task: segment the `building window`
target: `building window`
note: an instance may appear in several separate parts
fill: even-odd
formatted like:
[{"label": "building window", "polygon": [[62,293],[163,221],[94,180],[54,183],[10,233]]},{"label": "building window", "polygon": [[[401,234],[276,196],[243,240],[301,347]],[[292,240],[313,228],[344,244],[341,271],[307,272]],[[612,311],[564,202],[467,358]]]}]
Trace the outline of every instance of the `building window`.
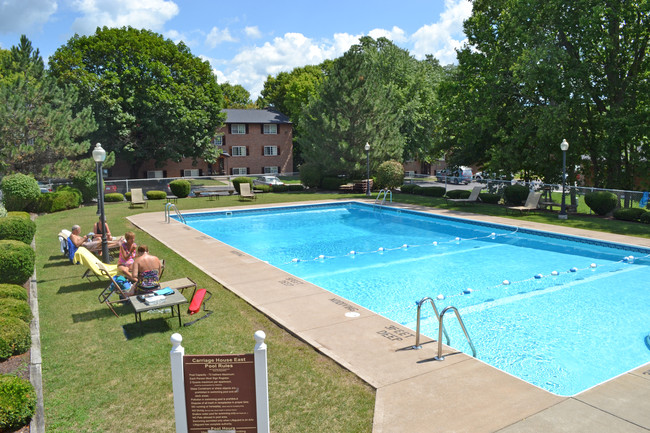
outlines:
[{"label": "building window", "polygon": [[147,178],[163,178],[163,171],[161,170],[151,170],[147,171]]},{"label": "building window", "polygon": [[246,134],[246,125],[244,124],[232,124],[231,127],[231,134],[236,135],[241,135]]},{"label": "building window", "polygon": [[201,174],[199,174],[199,169],[184,169],[183,172],[183,176],[186,177],[197,177]]},{"label": "building window", "polygon": [[244,167],[245,168],[238,167],[240,168],[232,168],[232,174],[235,175],[247,175],[248,173],[248,169]]},{"label": "building window", "polygon": [[275,174],[279,173],[279,167],[277,166],[271,166],[267,167],[263,167],[263,173],[266,174]]},{"label": "building window", "polygon": [[246,156],[247,154],[246,150],[246,146],[233,146],[232,149],[231,155],[234,156]]},{"label": "building window", "polygon": [[275,124],[264,124],[263,127],[263,134],[277,134],[277,125]]},{"label": "building window", "polygon": [[278,147],[276,146],[264,146],[264,156],[277,156],[278,154]]},{"label": "building window", "polygon": [[215,146],[222,146],[223,144],[223,135],[218,135],[213,138],[212,143]]}]

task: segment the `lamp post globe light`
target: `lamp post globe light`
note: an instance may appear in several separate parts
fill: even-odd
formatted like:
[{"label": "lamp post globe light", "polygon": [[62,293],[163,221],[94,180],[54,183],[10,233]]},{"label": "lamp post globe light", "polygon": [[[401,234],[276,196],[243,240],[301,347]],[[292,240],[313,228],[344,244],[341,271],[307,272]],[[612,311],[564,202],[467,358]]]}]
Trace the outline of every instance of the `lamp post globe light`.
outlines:
[{"label": "lamp post globe light", "polygon": [[569,144],[566,139],[563,139],[562,144],[561,142],[560,147],[563,153],[563,156],[562,187],[561,209],[559,214],[557,218],[565,220],[568,218],[566,211],[565,198],[566,172],[566,153],[569,148]]},{"label": "lamp post globe light", "polygon": [[110,259],[108,251],[107,236],[105,225],[104,198],[103,178],[102,165],[106,157],[106,151],[102,148],[100,143],[98,142],[92,152],[92,156],[96,164],[96,170],[98,194],[98,206],[100,213],[100,227],[102,227],[102,261],[105,263],[109,263]]},{"label": "lamp post globe light", "polygon": [[367,169],[366,190],[366,196],[370,196],[371,195],[370,188],[370,177],[369,158],[370,144],[367,142],[364,147],[366,153],[367,161]]}]

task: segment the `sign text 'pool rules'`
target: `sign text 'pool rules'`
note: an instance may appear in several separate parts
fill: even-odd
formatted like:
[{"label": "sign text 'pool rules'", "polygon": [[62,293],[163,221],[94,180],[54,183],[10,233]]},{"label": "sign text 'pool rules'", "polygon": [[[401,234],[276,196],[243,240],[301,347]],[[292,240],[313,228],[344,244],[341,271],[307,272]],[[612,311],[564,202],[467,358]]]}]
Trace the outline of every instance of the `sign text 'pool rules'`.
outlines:
[{"label": "sign text 'pool rules'", "polygon": [[180,333],[172,335],[172,349],[170,353],[177,433],[269,433],[268,392],[266,346],[264,342],[265,334],[258,330],[255,334],[256,345],[253,354],[225,355],[185,355]]},{"label": "sign text 'pool rules'", "polygon": [[237,432],[257,432],[256,415],[254,364],[253,354],[241,355],[184,355],[184,374],[186,406],[187,410],[188,433],[203,433],[209,431],[216,431],[233,430]]}]

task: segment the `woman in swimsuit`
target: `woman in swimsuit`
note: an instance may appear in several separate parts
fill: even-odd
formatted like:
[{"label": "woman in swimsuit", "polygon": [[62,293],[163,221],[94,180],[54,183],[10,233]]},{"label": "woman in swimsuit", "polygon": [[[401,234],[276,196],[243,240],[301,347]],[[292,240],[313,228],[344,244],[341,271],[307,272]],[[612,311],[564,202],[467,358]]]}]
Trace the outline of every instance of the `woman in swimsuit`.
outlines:
[{"label": "woman in swimsuit", "polygon": [[159,259],[155,256],[149,254],[147,245],[140,245],[137,250],[137,256],[134,262],[132,270],[133,275],[137,276],[137,288],[144,291],[149,291],[159,288],[159,279],[162,272],[162,265]]},{"label": "woman in swimsuit", "polygon": [[123,240],[120,244],[118,263],[118,270],[132,282],[136,281],[132,268],[136,255],[137,246],[134,242],[135,236],[133,232],[126,232]]}]

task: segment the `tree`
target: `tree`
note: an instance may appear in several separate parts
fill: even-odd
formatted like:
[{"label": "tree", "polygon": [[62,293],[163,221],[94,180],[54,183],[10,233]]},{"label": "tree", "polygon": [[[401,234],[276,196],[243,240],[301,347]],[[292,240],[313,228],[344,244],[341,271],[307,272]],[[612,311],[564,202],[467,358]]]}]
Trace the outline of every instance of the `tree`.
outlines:
[{"label": "tree", "polygon": [[224,99],[225,108],[230,109],[241,109],[252,108],[255,106],[250,99],[250,93],[241,85],[232,85],[228,82],[220,84],[221,91],[223,95]]},{"label": "tree", "polygon": [[76,86],[80,95],[80,106],[91,105],[100,128],[91,137],[93,142],[100,141],[108,149],[132,164],[132,176],[136,177],[143,162],[153,159],[160,165],[169,159],[179,161],[184,157],[202,158],[210,163],[215,162],[219,152],[210,142],[226,117],[222,112],[223,96],[208,63],[192,55],[188,47],[182,43],[176,44],[151,31],[130,28],[110,29],[104,26],[90,36],[74,36],[50,58],[50,71],[60,83]]},{"label": "tree", "polygon": [[635,177],[647,176],[650,128],[648,121],[650,86],[649,80],[650,18],[648,1],[630,2],[619,0],[605,3],[595,0],[514,2],[506,0],[476,0],[473,5],[473,15],[464,23],[469,44],[459,52],[459,69],[456,81],[447,88],[448,115],[446,144],[442,139],[437,145],[451,149],[454,155],[464,152],[469,145],[479,160],[494,165],[508,165],[514,169],[539,174],[550,180],[559,178],[558,161],[562,160],[559,144],[565,137],[571,145],[567,158],[569,170],[577,164],[585,165],[597,186],[631,188]]},{"label": "tree", "polygon": [[90,167],[89,152],[90,142],[84,138],[96,128],[90,107],[81,107],[75,116],[73,109],[77,104],[77,94],[74,89],[58,86],[55,80],[46,73],[43,62],[38,50],[33,49],[30,41],[23,34],[19,44],[0,56],[0,103],[0,173],[30,173],[39,178],[56,177],[69,177]]}]

